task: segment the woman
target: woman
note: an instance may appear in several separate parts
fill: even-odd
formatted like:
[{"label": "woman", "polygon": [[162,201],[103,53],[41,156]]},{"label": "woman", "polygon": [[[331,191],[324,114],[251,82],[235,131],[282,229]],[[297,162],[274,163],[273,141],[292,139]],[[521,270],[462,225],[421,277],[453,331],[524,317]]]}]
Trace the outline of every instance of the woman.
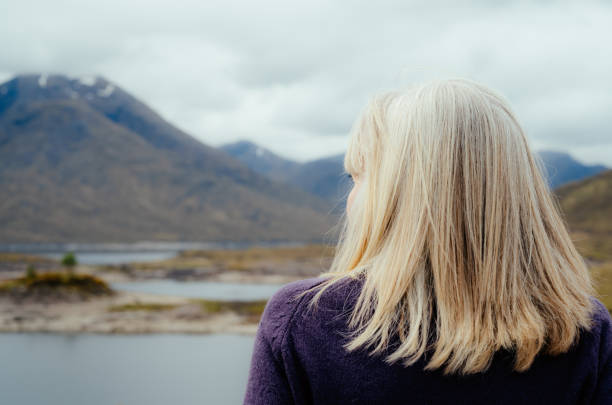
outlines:
[{"label": "woman", "polygon": [[502,96],[472,81],[458,79],[432,82],[403,91],[375,96],[354,126],[343,165],[355,182],[347,201],[347,212],[331,270],[316,278],[289,283],[268,301],[257,332],[245,400],[246,404],[447,404],[612,404],[612,318],[602,303],[595,298],[589,272],[574,246],[517,119]]}]

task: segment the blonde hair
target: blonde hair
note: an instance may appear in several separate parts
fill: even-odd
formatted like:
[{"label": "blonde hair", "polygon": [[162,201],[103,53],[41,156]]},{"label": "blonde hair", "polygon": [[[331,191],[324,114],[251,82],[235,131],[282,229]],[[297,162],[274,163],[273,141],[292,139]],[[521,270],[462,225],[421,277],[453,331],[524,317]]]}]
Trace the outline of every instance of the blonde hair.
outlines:
[{"label": "blonde hair", "polygon": [[[372,349],[371,354],[381,353],[391,347],[392,336],[400,340],[385,360],[390,364],[401,360],[406,365],[412,365],[427,352],[434,349],[424,369],[431,370],[444,367],[444,374],[471,374],[488,370],[496,350],[505,349],[514,351],[514,370],[526,371],[541,350],[553,355],[565,352],[576,342],[582,328],[590,329],[593,303],[590,299],[594,292],[589,272],[571,240],[555,200],[541,174],[538,160],[531,151],[523,131],[504,98],[486,87],[464,78],[431,82],[400,92],[391,92],[374,97],[353,127],[344,162],[345,170],[361,181],[361,192],[356,196],[349,213],[342,216],[341,233],[330,269],[321,275],[330,278],[302,294],[319,289],[310,302],[311,310],[326,289],[346,277],[363,280],[363,286],[349,319],[352,339],[344,347],[350,351],[363,347]],[[432,329],[436,339],[429,340]]]}]

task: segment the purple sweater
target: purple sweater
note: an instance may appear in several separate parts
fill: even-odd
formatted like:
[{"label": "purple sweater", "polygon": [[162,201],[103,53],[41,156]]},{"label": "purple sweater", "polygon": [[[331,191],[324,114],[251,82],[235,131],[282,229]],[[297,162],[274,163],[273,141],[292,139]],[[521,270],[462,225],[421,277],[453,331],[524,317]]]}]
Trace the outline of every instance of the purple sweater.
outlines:
[{"label": "purple sweater", "polygon": [[360,281],[345,278],[338,287],[332,287],[323,294],[317,310],[306,314],[306,301],[312,293],[299,300],[291,300],[295,294],[321,282],[324,278],[310,278],[285,285],[268,301],[256,335],[244,404],[520,404],[612,404],[612,320],[604,305],[596,299],[595,326],[591,331],[582,333],[580,340],[570,351],[558,356],[538,355],[531,368],[523,373],[512,372],[512,355],[506,352],[497,352],[490,369],[483,373],[467,376],[443,376],[441,371],[425,371],[423,358],[409,368],[398,363],[388,366],[380,356],[370,357],[366,351],[348,352],[341,345],[347,341],[339,332],[346,331],[346,314],[354,303],[360,289]]}]

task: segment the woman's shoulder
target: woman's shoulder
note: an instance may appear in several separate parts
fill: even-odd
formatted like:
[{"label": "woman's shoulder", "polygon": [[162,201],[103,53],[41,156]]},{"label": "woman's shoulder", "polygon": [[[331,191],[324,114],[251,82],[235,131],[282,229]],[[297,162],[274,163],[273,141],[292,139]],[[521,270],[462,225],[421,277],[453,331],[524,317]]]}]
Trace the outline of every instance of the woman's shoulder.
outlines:
[{"label": "woman's shoulder", "polygon": [[591,328],[583,335],[582,347],[586,355],[583,361],[589,365],[589,368],[596,370],[596,382],[593,387],[592,397],[589,403],[604,404],[608,404],[612,403],[612,318],[608,309],[598,298],[590,297],[593,304]]},{"label": "woman's shoulder", "polygon": [[[309,291],[311,288],[316,287],[323,283],[328,278],[322,277],[314,277],[296,281],[283,285],[280,289],[276,291],[268,301],[263,312],[259,327],[269,342],[273,349],[278,349],[282,343],[283,339],[290,328],[296,314],[300,313],[305,309],[309,299],[313,297],[317,290]],[[321,303],[325,305],[331,301],[338,301],[337,298],[346,297],[346,288],[354,284],[355,279],[342,279],[327,290],[326,290],[322,297]]]},{"label": "woman's shoulder", "polygon": [[592,321],[591,329],[587,332],[595,339],[595,343],[599,344],[600,360],[605,360],[601,357],[608,357],[612,356],[612,318],[608,309],[597,297],[590,297],[593,304]]},{"label": "woman's shoulder", "polygon": [[300,302],[299,294],[323,282],[326,279],[319,277],[315,277],[292,282],[284,285],[275,292],[266,303],[259,325],[259,333],[267,340],[274,351],[280,350],[280,346],[285,333]]},{"label": "woman's shoulder", "polygon": [[598,298],[592,296],[590,299],[593,305],[593,309],[591,317],[592,321],[591,327],[589,331],[590,334],[601,337],[603,343],[612,343],[612,333],[612,318],[608,309]]}]

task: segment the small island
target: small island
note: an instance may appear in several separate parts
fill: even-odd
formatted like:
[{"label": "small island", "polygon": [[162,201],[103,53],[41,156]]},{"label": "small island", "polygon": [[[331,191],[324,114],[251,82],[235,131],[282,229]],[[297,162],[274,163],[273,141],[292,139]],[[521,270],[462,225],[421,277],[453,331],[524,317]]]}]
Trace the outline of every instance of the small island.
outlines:
[{"label": "small island", "polygon": [[33,272],[21,277],[5,281],[0,284],[0,297],[6,297],[22,305],[30,302],[52,304],[58,302],[76,302],[98,297],[109,296],[116,294],[105,281],[95,276],[87,274],[62,273],[58,272],[50,272],[39,274]]}]

